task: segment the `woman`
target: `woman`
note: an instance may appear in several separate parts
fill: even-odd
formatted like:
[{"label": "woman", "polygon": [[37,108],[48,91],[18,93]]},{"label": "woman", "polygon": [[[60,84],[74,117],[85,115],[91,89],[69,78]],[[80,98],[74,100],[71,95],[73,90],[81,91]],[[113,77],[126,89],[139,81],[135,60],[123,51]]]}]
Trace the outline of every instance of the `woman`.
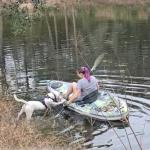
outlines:
[{"label": "woman", "polygon": [[71,84],[66,93],[65,95],[66,99],[67,97],[68,103],[69,104],[75,101],[76,102],[81,102],[85,101],[86,104],[86,101],[90,95],[94,96],[93,95],[97,96],[99,87],[98,84],[97,79],[93,76],[90,75],[90,72],[88,68],[86,67],[81,67],[81,68],[77,70],[77,76],[80,78],[77,83],[75,82],[71,83]]}]

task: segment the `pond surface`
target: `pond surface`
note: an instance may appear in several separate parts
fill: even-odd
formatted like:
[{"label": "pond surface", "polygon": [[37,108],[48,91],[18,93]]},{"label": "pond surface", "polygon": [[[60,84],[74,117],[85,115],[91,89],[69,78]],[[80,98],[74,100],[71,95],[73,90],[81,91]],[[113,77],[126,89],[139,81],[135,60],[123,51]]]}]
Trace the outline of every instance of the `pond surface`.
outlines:
[{"label": "pond surface", "polygon": [[[78,66],[85,65],[92,67],[94,62],[99,55],[103,53],[105,54],[101,63],[95,70],[94,74],[100,82],[102,87],[108,90],[116,92],[118,96],[127,100],[130,112],[130,118],[129,116],[130,126],[125,126],[121,123],[116,125],[103,122],[96,122],[92,127],[85,123],[81,124],[74,132],[72,140],[81,140],[84,138],[88,138],[83,143],[86,149],[113,149],[118,150],[125,149],[140,149],[136,139],[137,138],[141,146],[145,150],[150,149],[150,144],[149,140],[150,136],[150,66],[150,29],[149,8],[136,8],[95,6],[95,7],[72,9],[66,9],[48,13],[44,16],[32,22],[31,26],[27,28],[26,32],[20,35],[14,36],[14,29],[12,25],[16,22],[10,21],[4,17],[0,16],[0,91],[4,93],[9,89],[9,91],[16,91],[20,90],[25,91],[37,88],[37,82],[41,80],[53,79],[57,79],[71,82],[72,81],[76,80],[75,70]],[[83,129],[82,132],[77,129]]]}]

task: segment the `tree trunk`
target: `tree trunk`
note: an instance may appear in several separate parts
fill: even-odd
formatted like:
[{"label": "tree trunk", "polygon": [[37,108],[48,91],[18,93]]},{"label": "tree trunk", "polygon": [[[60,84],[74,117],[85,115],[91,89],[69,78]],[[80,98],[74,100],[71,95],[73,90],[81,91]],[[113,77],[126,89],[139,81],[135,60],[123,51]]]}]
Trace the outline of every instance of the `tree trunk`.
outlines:
[{"label": "tree trunk", "polygon": [[2,91],[1,92],[2,86],[2,68],[1,65],[2,67],[1,61],[2,63],[2,39],[3,35],[2,30],[3,30],[2,23],[1,8],[1,5],[0,8],[0,94]]},{"label": "tree trunk", "polygon": [[79,66],[78,53],[78,48],[77,37],[76,24],[75,14],[75,10],[73,7],[72,12],[72,18],[73,24],[74,38],[75,52],[76,57],[77,69]]},{"label": "tree trunk", "polygon": [[6,80],[6,76],[5,63],[5,54],[3,48],[3,17],[1,13],[2,10],[0,5],[0,91],[2,95],[7,94],[8,90],[8,85]]}]

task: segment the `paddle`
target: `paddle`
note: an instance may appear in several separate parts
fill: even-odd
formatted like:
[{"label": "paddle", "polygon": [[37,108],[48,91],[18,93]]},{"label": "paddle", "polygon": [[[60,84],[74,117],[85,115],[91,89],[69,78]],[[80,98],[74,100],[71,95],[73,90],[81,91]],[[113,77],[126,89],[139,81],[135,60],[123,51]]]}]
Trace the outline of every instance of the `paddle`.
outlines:
[{"label": "paddle", "polygon": [[96,68],[102,61],[105,55],[105,53],[103,53],[99,55],[94,62],[94,64],[92,68],[91,67],[91,72],[93,72]]}]

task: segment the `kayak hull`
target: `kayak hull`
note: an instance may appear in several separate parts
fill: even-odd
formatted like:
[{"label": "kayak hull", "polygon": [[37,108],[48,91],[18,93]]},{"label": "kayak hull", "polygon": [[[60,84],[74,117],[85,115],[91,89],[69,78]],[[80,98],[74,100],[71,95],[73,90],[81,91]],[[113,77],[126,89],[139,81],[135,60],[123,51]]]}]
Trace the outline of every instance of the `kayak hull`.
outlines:
[{"label": "kayak hull", "polygon": [[[100,90],[98,96],[98,97],[94,102],[80,105],[74,102],[69,105],[68,108],[69,109],[80,114],[81,115],[89,117],[100,120],[104,120],[115,121],[124,119],[128,117],[129,113],[127,104],[125,100],[118,98],[115,94],[108,91]],[[48,87],[50,87],[57,91],[61,93],[65,93],[67,90],[70,84],[69,82],[60,81],[54,80],[50,80],[48,83]]]}]

